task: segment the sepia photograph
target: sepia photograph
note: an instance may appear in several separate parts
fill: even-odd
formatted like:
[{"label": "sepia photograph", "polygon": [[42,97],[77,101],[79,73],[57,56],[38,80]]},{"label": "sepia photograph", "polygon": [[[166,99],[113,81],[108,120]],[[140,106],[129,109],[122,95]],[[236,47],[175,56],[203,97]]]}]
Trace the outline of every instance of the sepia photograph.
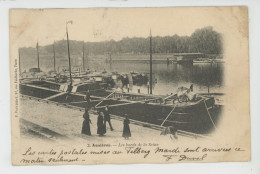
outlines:
[{"label": "sepia photograph", "polygon": [[183,7],[139,8],[97,8],[75,9],[10,9],[10,44],[12,145],[12,165],[46,165],[69,164],[144,163],[206,162],[229,161],[251,161],[249,95],[248,18],[247,7],[241,6],[233,7]]}]

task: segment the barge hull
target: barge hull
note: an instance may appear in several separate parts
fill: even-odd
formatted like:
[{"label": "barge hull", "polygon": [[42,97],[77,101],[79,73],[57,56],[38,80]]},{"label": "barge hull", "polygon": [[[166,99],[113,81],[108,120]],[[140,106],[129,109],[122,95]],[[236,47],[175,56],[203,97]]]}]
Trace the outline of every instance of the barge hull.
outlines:
[{"label": "barge hull", "polygon": [[[119,100],[112,98],[105,99],[105,96],[93,96],[94,93],[90,92],[91,98],[91,104],[93,107],[100,103],[99,106],[101,108],[106,105],[111,105],[110,110],[111,114],[123,117],[127,116],[131,119],[161,126],[173,126],[180,130],[186,131],[199,134],[207,134],[214,129],[213,125],[212,120],[217,122],[219,114],[213,114],[216,112],[214,107],[210,109],[213,113],[212,116],[208,114],[206,107],[213,106],[214,104],[214,98],[210,98],[206,100],[201,101],[194,105],[189,105],[185,107],[177,107],[177,105],[175,109],[173,105],[153,104],[135,101],[131,103],[125,101]],[[29,85],[25,84],[20,84],[20,93],[24,95],[35,97],[41,99],[46,99],[51,98],[48,100],[60,103],[66,105],[76,106],[81,108],[85,108],[86,104],[83,93],[71,93],[68,98],[66,93],[59,95],[60,91],[55,90],[42,87]],[[110,92],[104,90],[104,95]],[[168,114],[174,109],[174,110],[169,117]],[[57,95],[57,97],[49,97],[53,95]],[[218,113],[221,108],[217,108]]]}]

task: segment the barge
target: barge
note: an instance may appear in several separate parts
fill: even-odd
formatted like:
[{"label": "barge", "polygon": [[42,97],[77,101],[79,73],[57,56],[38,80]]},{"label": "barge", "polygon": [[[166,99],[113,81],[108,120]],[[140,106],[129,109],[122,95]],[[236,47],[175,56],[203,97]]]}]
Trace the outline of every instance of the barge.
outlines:
[{"label": "barge", "polygon": [[60,84],[44,80],[20,82],[20,94],[35,97],[43,100],[47,100],[60,103],[65,105],[69,105],[83,108],[87,107],[87,102],[84,98],[86,95],[86,91],[89,91],[92,108],[96,110],[102,110],[105,106],[109,106],[110,113],[120,117],[125,117],[126,115],[130,118],[134,120],[157,125],[162,126],[175,126],[177,129],[194,133],[203,134],[207,134],[216,127],[215,122],[217,121],[219,113],[214,113],[220,109],[216,109],[214,97],[203,95],[197,95],[195,100],[179,102],[178,99],[177,94],[167,95],[169,96],[146,94],[139,94],[118,92],[114,90],[108,89],[106,84],[100,83],[82,83],[73,85],[69,91],[69,84]]}]

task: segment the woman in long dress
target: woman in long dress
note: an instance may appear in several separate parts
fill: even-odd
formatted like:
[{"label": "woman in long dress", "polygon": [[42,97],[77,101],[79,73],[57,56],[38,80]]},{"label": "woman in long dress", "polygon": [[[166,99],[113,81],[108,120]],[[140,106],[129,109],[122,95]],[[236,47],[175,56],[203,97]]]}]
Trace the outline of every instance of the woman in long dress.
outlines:
[{"label": "woman in long dress", "polygon": [[106,132],[106,129],[104,123],[104,117],[102,113],[103,112],[98,112],[97,125],[97,134],[99,134],[99,136],[103,136]]},{"label": "woman in long dress", "polygon": [[82,128],[82,132],[80,133],[85,134],[90,136],[91,134],[90,127],[90,122],[92,125],[90,118],[89,119],[88,107],[87,109],[86,107],[85,112],[83,115],[84,120],[83,123]]},{"label": "woman in long dress", "polygon": [[123,123],[124,124],[123,128],[123,132],[122,136],[126,139],[130,139],[128,138],[131,137],[130,127],[129,126],[130,122],[128,118],[128,116],[126,116]]}]

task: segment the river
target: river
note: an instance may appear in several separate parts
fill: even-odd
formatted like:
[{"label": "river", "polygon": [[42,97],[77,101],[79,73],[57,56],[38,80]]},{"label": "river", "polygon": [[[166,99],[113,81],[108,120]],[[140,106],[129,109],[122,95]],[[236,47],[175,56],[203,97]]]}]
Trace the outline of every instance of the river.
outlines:
[{"label": "river", "polygon": [[[210,92],[223,92],[224,84],[224,63],[200,63],[185,65],[177,64],[175,63],[167,65],[166,63],[153,63],[153,72],[156,83],[153,86],[153,94],[166,94],[175,93],[178,87],[183,86],[189,88],[192,83],[196,92],[208,92],[208,88]],[[150,73],[150,68],[149,61],[114,61],[110,64],[103,61],[88,61],[86,63],[90,69],[100,70],[104,70],[115,72],[124,73],[128,73],[131,71],[142,73]],[[137,92],[138,89],[140,89],[141,93],[148,93],[147,84],[142,86],[134,86],[132,92]]]}]

